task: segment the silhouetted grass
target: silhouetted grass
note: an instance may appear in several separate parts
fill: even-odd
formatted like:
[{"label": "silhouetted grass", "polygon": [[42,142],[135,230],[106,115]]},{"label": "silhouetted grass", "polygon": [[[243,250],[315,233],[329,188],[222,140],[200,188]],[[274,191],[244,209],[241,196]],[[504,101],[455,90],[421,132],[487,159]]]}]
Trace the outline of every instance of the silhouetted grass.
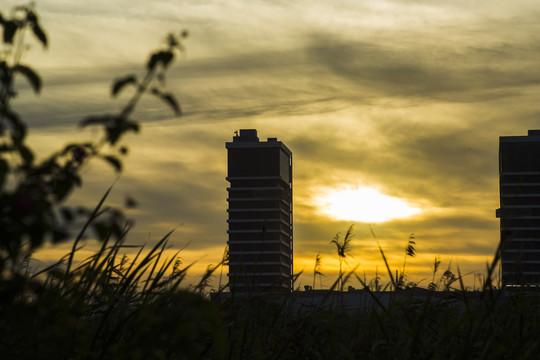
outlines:
[{"label": "silhouetted grass", "polygon": [[[432,285],[427,289],[404,287],[405,261],[398,280],[381,246],[379,250],[390,280],[383,288],[372,291],[370,285],[353,271],[340,274],[328,291],[310,291],[285,294],[231,294],[219,290],[211,301],[205,294],[209,280],[228,258],[226,252],[221,264],[209,267],[196,286],[187,288],[183,282],[190,265],[182,266],[177,254],[169,258],[164,258],[169,232],[148,251],[141,246],[126,245],[125,240],[130,228],[128,221],[120,231],[108,231],[98,252],[78,264],[74,260],[85,232],[110,211],[104,204],[108,195],[108,190],[88,217],[65,260],[29,277],[19,273],[0,279],[0,289],[3,296],[0,300],[0,354],[7,359],[45,358],[76,359],[382,359],[533,358],[539,350],[540,314],[537,294],[524,292],[508,295],[492,286],[492,279],[500,259],[498,250],[486,272],[486,279],[480,292],[466,292],[459,269],[457,277],[448,270],[435,282],[438,262],[435,258]],[[343,286],[355,280],[362,285],[362,290],[343,292]],[[122,252],[139,248],[134,258],[129,260]],[[405,257],[414,252],[410,237]],[[350,239],[350,229],[345,238]]]},{"label": "silhouetted grass", "polygon": [[[169,233],[147,252],[141,246],[134,259],[130,260],[120,254],[129,246],[123,242],[130,227],[125,227],[123,236],[113,241],[109,236],[94,255],[79,264],[73,261],[77,247],[68,255],[66,267],[59,264],[31,278],[18,277],[18,283],[12,282],[19,294],[9,299],[1,298],[0,315],[0,352],[5,359],[43,358],[136,359],[356,359],[461,359],[534,358],[540,349],[540,313],[537,294],[531,293],[504,294],[491,286],[491,278],[499,259],[497,255],[487,270],[486,280],[481,292],[466,292],[458,272],[456,283],[461,283],[460,288],[441,291],[399,288],[381,247],[380,251],[390,278],[392,291],[371,292],[369,285],[352,271],[338,278],[329,290],[309,303],[305,301],[308,292],[296,292],[288,295],[262,294],[247,296],[232,296],[222,292],[220,301],[212,301],[205,296],[203,290],[208,279],[219,267],[210,267],[197,286],[187,290],[181,285],[189,266],[179,267],[175,256],[164,260],[164,252]],[[369,305],[348,307],[341,301],[329,301],[350,295],[335,290],[355,279],[365,288],[357,292]],[[4,281],[2,287],[11,286]]]}]

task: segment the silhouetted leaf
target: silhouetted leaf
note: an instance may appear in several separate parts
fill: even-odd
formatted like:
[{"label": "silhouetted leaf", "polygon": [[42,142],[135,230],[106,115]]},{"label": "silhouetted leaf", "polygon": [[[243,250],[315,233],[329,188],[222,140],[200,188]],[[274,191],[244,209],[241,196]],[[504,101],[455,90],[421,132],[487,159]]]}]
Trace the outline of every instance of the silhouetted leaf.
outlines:
[{"label": "silhouetted leaf", "polygon": [[115,80],[115,81],[112,88],[112,96],[116,96],[126,85],[131,84],[136,84],[136,77],[132,75]]},{"label": "silhouetted leaf", "polygon": [[71,150],[71,155],[73,160],[79,164],[82,164],[87,157],[88,155],[84,147],[76,147]]},{"label": "silhouetted leaf", "polygon": [[40,26],[37,22],[37,21],[33,24],[32,29],[34,34],[40,41],[43,45],[45,47],[47,47],[48,43],[46,34],[44,32]]},{"label": "silhouetted leaf", "polygon": [[21,7],[20,9],[26,11],[27,15],[26,14],[26,19],[32,24],[36,22],[37,22],[37,17],[35,13],[29,9],[25,7]]},{"label": "silhouetted leaf", "polygon": [[34,156],[31,150],[27,147],[23,145],[22,145],[18,147],[18,150],[25,164],[30,164],[33,162]]},{"label": "silhouetted leaf", "polygon": [[62,178],[55,180],[54,185],[53,192],[57,201],[59,202],[65,199],[66,197],[71,191],[75,185],[80,185],[80,179],[77,175],[64,173]]},{"label": "silhouetted leaf", "polygon": [[22,144],[27,132],[27,129],[25,124],[21,122],[15,122],[12,124],[13,128],[13,129],[11,133],[11,139],[16,148],[18,149],[18,147],[22,146]]},{"label": "silhouetted leaf", "polygon": [[169,33],[166,40],[168,45],[168,46],[172,48],[178,46],[179,43],[174,35],[175,34]]},{"label": "silhouetted leaf", "polygon": [[116,171],[120,172],[122,169],[122,165],[120,161],[116,157],[112,156],[103,156],[103,159],[114,167]]},{"label": "silhouetted leaf", "polygon": [[114,123],[111,124],[106,127],[106,131],[107,135],[106,139],[111,145],[115,145],[116,143],[125,132],[130,131],[139,132],[139,126],[137,123],[121,118],[116,118]]},{"label": "silhouetted leaf", "polygon": [[13,21],[12,21],[7,20],[3,22],[4,29],[3,34],[3,39],[4,43],[12,44],[14,36],[17,30],[17,24]]},{"label": "silhouetted leaf", "polygon": [[152,55],[147,64],[148,71],[149,70],[153,70],[159,62],[165,69],[174,57],[172,52],[170,51],[160,51],[153,54]]},{"label": "silhouetted leaf", "polygon": [[130,130],[134,132],[138,132],[139,131],[139,127],[138,123],[131,121],[128,120],[123,123],[124,130]]},{"label": "silhouetted leaf", "polygon": [[43,162],[38,166],[35,167],[33,173],[36,175],[48,175],[57,172],[60,168],[60,166],[56,163],[57,158],[53,156],[53,157]]},{"label": "silhouetted leaf", "polygon": [[173,95],[169,93],[165,93],[156,88],[153,88],[151,92],[154,95],[158,97],[162,100],[168,105],[170,106],[177,116],[183,115],[179,104]]},{"label": "silhouetted leaf", "polygon": [[111,145],[115,145],[116,143],[119,139],[122,134],[123,131],[117,127],[107,127],[106,130],[106,139]]},{"label": "silhouetted leaf", "polygon": [[40,77],[29,67],[22,65],[16,65],[13,67],[13,71],[16,72],[20,73],[25,76],[32,86],[35,92],[38,93],[40,92],[42,85],[42,83]]},{"label": "silhouetted leaf", "polygon": [[92,148],[92,144],[90,143],[82,143],[80,144],[72,144],[66,145],[64,149],[62,150],[61,155],[65,155],[70,152],[74,149],[81,147],[83,148],[90,149]]}]

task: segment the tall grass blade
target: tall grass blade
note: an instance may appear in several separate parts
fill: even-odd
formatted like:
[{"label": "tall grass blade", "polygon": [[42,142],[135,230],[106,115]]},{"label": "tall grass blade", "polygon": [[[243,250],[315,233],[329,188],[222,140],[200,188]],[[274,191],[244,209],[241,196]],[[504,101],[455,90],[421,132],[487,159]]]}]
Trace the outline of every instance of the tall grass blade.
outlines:
[{"label": "tall grass blade", "polygon": [[370,231],[377,244],[378,248],[380,252],[388,272],[391,282],[392,285],[395,291],[398,289],[396,281],[398,279],[395,279],[389,265],[383,250],[378,240],[378,239],[371,226],[369,226]]},{"label": "tall grass blade", "polygon": [[383,250],[379,243],[377,241],[378,248],[380,252],[388,272],[391,282],[392,285],[395,291],[396,289],[397,291],[398,287],[396,281],[396,280],[393,275],[392,271],[387,260]]},{"label": "tall grass blade", "polygon": [[70,252],[66,268],[66,275],[70,273],[73,260],[78,244],[82,238],[88,227],[101,213],[100,212],[101,208],[103,205],[114,185],[114,184],[110,186],[102,197],[90,216],[83,226],[78,235],[74,241],[71,252]]}]

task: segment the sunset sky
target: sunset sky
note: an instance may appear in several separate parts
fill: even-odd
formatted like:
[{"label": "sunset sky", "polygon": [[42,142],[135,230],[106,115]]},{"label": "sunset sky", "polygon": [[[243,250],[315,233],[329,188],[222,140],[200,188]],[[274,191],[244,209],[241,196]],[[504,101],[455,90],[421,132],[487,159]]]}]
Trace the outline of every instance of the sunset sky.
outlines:
[{"label": "sunset sky", "polygon": [[[416,237],[417,257],[406,260],[409,279],[428,286],[434,257],[440,255],[442,272],[451,264],[453,272],[483,273],[499,242],[499,225],[494,213],[498,205],[498,137],[502,135],[526,135],[528,129],[540,128],[540,3],[531,0],[449,1],[255,0],[251,1],[183,0],[96,0],[90,1],[43,0],[35,3],[51,44],[44,52],[35,42],[23,61],[38,70],[45,84],[39,97],[23,87],[15,106],[32,127],[29,141],[46,154],[73,140],[95,137],[96,133],[76,127],[83,116],[118,111],[130,93],[113,100],[110,96],[111,81],[118,76],[141,72],[149,53],[159,47],[166,34],[187,29],[190,35],[184,44],[187,50],[170,71],[166,87],[178,97],[186,114],[178,119],[159,100],[145,99],[135,116],[142,121],[142,133],[128,136],[124,142],[131,150],[124,171],[115,185],[110,204],[121,204],[126,195],[134,197],[140,206],[126,213],[137,222],[127,242],[152,244],[172,229],[171,250],[185,248],[181,255],[185,264],[197,261],[190,275],[195,279],[206,266],[220,261],[227,239],[226,144],[238,129],[256,128],[260,138],[276,137],[292,149],[294,169],[294,243],[295,271],[305,270],[299,285],[311,284],[315,255],[321,252],[325,285],[334,282],[339,261],[329,240],[355,223],[355,234],[348,264],[369,279],[385,270],[370,226],[395,269],[402,266],[405,246],[411,233]],[[72,195],[71,202],[93,205],[118,176],[104,165],[96,161],[84,170],[85,184]],[[386,221],[367,216],[381,211],[389,215],[400,206],[411,209],[410,216]],[[67,253],[68,245],[45,249],[38,256],[44,261]],[[377,192],[402,202],[396,205],[367,195]],[[0,9],[4,14],[19,1],[3,0]],[[355,206],[337,203],[339,198],[354,199]],[[472,273],[465,279],[472,288]]]}]

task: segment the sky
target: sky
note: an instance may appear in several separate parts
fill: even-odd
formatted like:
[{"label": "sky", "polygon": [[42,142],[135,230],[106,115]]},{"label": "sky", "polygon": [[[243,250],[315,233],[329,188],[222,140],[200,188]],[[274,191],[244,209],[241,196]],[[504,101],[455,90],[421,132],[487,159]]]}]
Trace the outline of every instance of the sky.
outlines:
[{"label": "sky", "polygon": [[[227,240],[226,141],[231,141],[235,130],[257,128],[260,138],[276,137],[292,150],[294,171],[294,269],[304,272],[297,285],[311,284],[316,254],[322,255],[323,286],[329,286],[335,279],[339,261],[330,241],[354,224],[355,232],[346,266],[370,280],[386,271],[376,243],[381,245],[393,269],[402,268],[406,243],[414,233],[417,257],[407,259],[407,277],[425,287],[431,282],[434,257],[440,256],[442,268],[465,274],[465,283],[472,288],[494,254],[499,240],[499,224],[494,212],[498,207],[498,136],[526,135],[528,129],[540,129],[540,4],[535,1],[411,1],[229,0],[185,1],[97,0],[91,1],[37,0],[36,8],[51,45],[44,51],[34,42],[23,60],[39,72],[45,84],[42,93],[36,97],[23,83],[15,107],[31,126],[30,142],[44,155],[75,139],[95,138],[97,133],[76,126],[84,116],[119,111],[130,93],[111,100],[110,90],[113,79],[127,74],[141,74],[150,52],[158,48],[168,32],[189,31],[185,52],[169,71],[166,88],[178,97],[185,114],[178,118],[158,100],[144,99],[134,116],[142,122],[141,134],[127,136],[123,143],[131,149],[121,177],[97,160],[84,170],[84,185],[71,195],[70,203],[94,205],[111,184],[116,183],[109,203],[121,205],[126,195],[136,199],[139,207],[125,211],[137,223],[127,239],[129,243],[151,245],[171,230],[170,252],[180,249],[184,264],[195,262],[190,277],[195,280],[208,264],[219,263]],[[359,216],[361,211],[389,213],[399,205],[413,209],[408,216],[383,221]],[[67,253],[70,244],[45,247],[37,256],[44,262]],[[344,190],[358,205],[343,204],[340,215],[329,210]],[[360,195],[367,189],[402,202],[386,204],[383,199]],[[0,10],[6,14],[17,1],[3,0]],[[90,240],[81,254],[90,254],[95,245]]]}]

